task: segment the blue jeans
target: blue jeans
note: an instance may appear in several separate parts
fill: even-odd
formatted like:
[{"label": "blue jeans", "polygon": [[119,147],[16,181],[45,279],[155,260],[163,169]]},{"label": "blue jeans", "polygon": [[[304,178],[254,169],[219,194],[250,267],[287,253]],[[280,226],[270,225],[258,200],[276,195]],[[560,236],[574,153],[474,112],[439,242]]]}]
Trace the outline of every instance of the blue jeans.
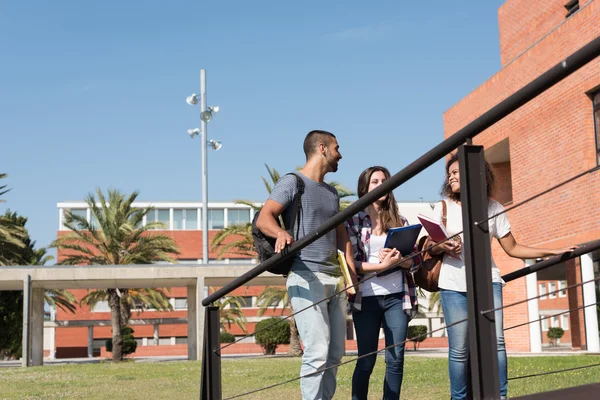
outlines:
[{"label": "blue jeans", "polygon": [[[333,398],[336,388],[336,379],[337,367],[329,369],[323,372],[322,369],[339,364],[345,352],[346,322],[346,315],[347,301],[345,292],[327,301],[311,307],[295,316],[299,334],[304,346],[304,352],[300,372],[300,376],[311,375],[301,379],[300,385],[303,400],[328,400]],[[344,288],[343,278],[331,276],[323,273],[315,273],[308,271],[299,271],[290,273],[287,279],[287,288],[292,307],[295,312],[305,308],[318,301],[330,296]]]},{"label": "blue jeans", "polygon": [[[396,294],[363,297],[361,311],[356,311],[352,313],[357,337],[358,356],[377,351],[379,334],[382,323],[385,335],[385,347],[406,341],[409,318],[404,312],[402,306],[402,295]],[[404,352],[405,346],[402,344],[386,350],[385,354],[386,370],[383,391],[383,400],[400,399],[400,394],[403,375]],[[377,353],[367,357],[361,358],[356,363],[352,379],[352,400],[366,400],[369,386],[369,379],[376,362]]]},{"label": "blue jeans", "polygon": [[[468,323],[464,322],[448,328],[449,354],[449,371],[451,395],[453,400],[467,399],[467,361],[469,352]],[[467,298],[467,293],[441,289],[440,295],[446,326],[468,317]],[[507,360],[503,327],[503,315],[502,310],[495,311],[496,332],[501,396],[506,397],[508,384],[507,377]],[[502,306],[502,284],[493,282],[494,309]]]}]

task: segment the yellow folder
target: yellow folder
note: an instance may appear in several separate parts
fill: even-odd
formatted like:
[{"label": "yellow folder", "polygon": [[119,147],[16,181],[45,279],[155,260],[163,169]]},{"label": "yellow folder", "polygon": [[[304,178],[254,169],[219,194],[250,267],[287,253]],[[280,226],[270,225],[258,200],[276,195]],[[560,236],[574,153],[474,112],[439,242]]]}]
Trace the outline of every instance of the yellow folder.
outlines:
[{"label": "yellow folder", "polygon": [[[349,269],[347,264],[346,262],[345,255],[344,251],[338,250],[338,258],[342,274],[347,284],[351,284],[353,283],[351,277]],[[352,295],[356,294],[356,290],[355,287],[352,287],[347,290],[348,294]]]}]

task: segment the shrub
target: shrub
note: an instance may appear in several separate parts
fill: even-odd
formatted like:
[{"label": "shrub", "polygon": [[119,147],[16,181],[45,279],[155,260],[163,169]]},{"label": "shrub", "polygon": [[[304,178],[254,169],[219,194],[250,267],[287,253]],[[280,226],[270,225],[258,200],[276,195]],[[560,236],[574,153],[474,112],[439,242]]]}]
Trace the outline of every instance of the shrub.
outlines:
[{"label": "shrub", "polygon": [[220,342],[223,343],[231,343],[235,342],[235,336],[230,333],[226,332],[222,332],[220,335]]},{"label": "shrub", "polygon": [[[135,352],[137,348],[137,343],[133,335],[134,330],[128,326],[122,327],[123,347],[123,354],[124,356]],[[112,352],[112,338],[106,341],[106,349],[108,352]]]},{"label": "shrub", "polygon": [[563,329],[559,327],[550,327],[547,333],[547,336],[550,341],[551,345],[556,345],[558,340],[563,337],[564,333]]},{"label": "shrub", "polygon": [[426,339],[427,326],[423,325],[411,325],[413,326],[408,326],[407,339],[413,342],[415,352],[417,349],[417,345]]},{"label": "shrub", "polygon": [[[258,343],[263,348],[266,355],[274,355],[278,345],[283,344],[290,344],[290,328],[289,323],[282,322],[276,323],[276,322],[281,320],[281,318],[270,318],[260,321],[256,326],[255,331],[258,331],[255,336],[256,343]],[[269,325],[273,325],[266,329],[260,330]]]}]

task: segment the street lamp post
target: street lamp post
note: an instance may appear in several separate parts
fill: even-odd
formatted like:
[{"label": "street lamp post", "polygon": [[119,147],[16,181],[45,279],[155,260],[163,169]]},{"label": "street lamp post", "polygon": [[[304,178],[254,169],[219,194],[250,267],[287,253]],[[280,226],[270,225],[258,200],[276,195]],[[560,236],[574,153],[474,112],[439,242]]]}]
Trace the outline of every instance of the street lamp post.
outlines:
[{"label": "street lamp post", "polygon": [[[209,253],[208,246],[208,174],[207,151],[207,143],[215,150],[220,149],[221,143],[214,140],[207,141],[207,124],[218,111],[219,107],[213,107],[207,106],[206,73],[206,69],[201,69],[200,74],[200,115],[201,129],[189,129],[188,132],[192,138],[199,135],[201,139],[202,163],[202,212],[201,216],[202,224],[202,257],[204,265],[208,264],[208,257]],[[188,104],[193,105],[198,104],[198,97],[195,93],[190,96],[186,100]]]},{"label": "street lamp post", "polygon": [[202,113],[206,111],[207,100],[206,87],[206,73],[205,69],[201,69],[200,74],[200,92],[201,98],[200,105],[201,125],[202,137],[201,135],[202,163],[202,232],[202,250],[203,264],[208,265],[208,234],[208,182],[207,159],[207,123],[202,117]]}]

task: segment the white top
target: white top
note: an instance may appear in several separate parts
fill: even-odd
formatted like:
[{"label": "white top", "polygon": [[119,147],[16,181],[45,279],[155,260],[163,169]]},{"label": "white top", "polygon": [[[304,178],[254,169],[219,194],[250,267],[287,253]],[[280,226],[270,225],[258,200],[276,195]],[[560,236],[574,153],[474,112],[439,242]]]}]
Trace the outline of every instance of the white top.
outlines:
[{"label": "white top", "polygon": [[[464,245],[463,247],[463,261],[457,259],[446,254],[444,255],[439,280],[438,286],[443,289],[463,292],[467,291],[466,283]],[[449,235],[453,235],[463,230],[462,221],[462,210],[459,204],[451,200],[446,199],[447,209],[447,220],[446,229]],[[510,224],[505,213],[498,216],[488,221],[490,236],[490,242],[493,237],[498,239],[502,238],[511,232]],[[488,217],[504,211],[503,206],[496,201],[490,199],[488,203]],[[500,271],[492,258],[491,262],[492,266],[492,282],[504,283],[501,277]],[[441,220],[442,216],[442,205],[440,201],[434,209],[434,215],[437,220]],[[464,241],[463,233],[460,236]]]},{"label": "white top", "polygon": [[[400,292],[402,288],[403,279],[402,275],[404,271],[400,270],[381,277],[374,277],[361,284],[360,288],[363,297],[382,295],[387,295]],[[385,243],[387,235],[375,236],[377,235],[370,235],[369,244],[365,250],[368,254],[368,263],[379,264],[380,262],[378,256],[380,249],[382,249]],[[375,275],[375,271],[366,275],[365,277],[369,277]]]}]

